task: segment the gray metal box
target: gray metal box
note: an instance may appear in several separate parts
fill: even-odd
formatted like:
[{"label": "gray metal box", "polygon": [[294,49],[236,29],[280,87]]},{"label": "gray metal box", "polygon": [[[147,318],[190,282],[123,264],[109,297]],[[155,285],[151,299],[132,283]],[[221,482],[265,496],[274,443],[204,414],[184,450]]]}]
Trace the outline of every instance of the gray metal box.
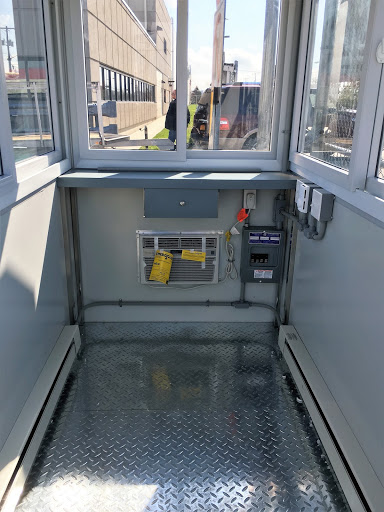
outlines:
[{"label": "gray metal box", "polygon": [[316,220],[326,222],[331,220],[333,212],[334,196],[332,193],[328,192],[323,189],[313,189],[311,208],[310,213]]},{"label": "gray metal box", "polygon": [[242,282],[265,283],[279,283],[282,277],[284,257],[285,239],[285,232],[276,229],[272,227],[261,227],[252,227],[244,228],[242,236],[242,249],[240,273]]},{"label": "gray metal box", "polygon": [[148,218],[216,218],[218,215],[218,190],[186,189],[144,189],[144,216]]},{"label": "gray metal box", "polygon": [[298,180],[296,185],[296,189],[295,200],[298,210],[303,213],[308,213],[310,208],[312,198],[313,190],[320,187],[314,184],[305,181]]}]

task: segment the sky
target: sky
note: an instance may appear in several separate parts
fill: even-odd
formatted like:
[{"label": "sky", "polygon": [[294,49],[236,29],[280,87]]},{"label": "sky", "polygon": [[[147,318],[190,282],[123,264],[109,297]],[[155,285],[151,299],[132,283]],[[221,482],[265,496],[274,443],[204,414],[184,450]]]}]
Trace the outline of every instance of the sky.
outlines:
[{"label": "sky", "polygon": [[[0,27],[2,28],[6,26],[10,27],[14,27],[13,15],[12,0],[0,0]],[[10,30],[8,36],[14,42],[14,46],[10,48],[11,60],[12,64],[16,69],[18,66],[18,62],[16,56],[16,46],[15,42],[14,31]],[[7,47],[2,45],[2,49],[4,68],[8,72]],[[0,40],[5,38],[6,35],[4,30],[1,30],[1,35]]]},{"label": "sky", "polygon": [[[225,34],[226,38],[224,43],[225,61],[230,63],[237,59],[239,63],[238,81],[260,81],[261,74],[266,0],[227,0],[226,7],[226,17]],[[216,0],[189,0],[188,40],[188,58],[191,69],[191,85],[192,91],[196,86],[202,90],[210,86],[212,75],[213,23],[216,6]],[[170,15],[176,20],[176,0],[164,0]]]},{"label": "sky", "polygon": [[[226,37],[224,43],[225,61],[231,63],[238,59],[239,65],[238,81],[260,81],[261,75],[266,0],[226,0],[226,16],[225,33]],[[191,70],[191,89],[197,87],[202,90],[210,86],[212,75],[213,20],[216,7],[216,0],[189,0],[188,40],[188,57]],[[13,26],[12,0],[0,0],[0,26]],[[164,0],[168,10],[177,28],[177,0]],[[8,70],[6,47],[2,46],[4,68]],[[16,47],[12,47],[11,56],[16,55]],[[12,64],[17,66],[17,59],[13,58]],[[1,30],[1,37],[5,38],[5,33]],[[13,30],[9,36],[14,40]]]}]

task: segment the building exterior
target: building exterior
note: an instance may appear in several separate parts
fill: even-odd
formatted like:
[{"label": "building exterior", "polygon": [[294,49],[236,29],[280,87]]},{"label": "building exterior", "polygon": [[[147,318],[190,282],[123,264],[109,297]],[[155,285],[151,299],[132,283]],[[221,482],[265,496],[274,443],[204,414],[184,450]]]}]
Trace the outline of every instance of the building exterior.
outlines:
[{"label": "building exterior", "polygon": [[[163,116],[167,111],[174,80],[172,65],[172,22],[163,0],[148,0],[144,2],[136,0],[88,0],[83,4],[87,82],[100,82],[102,100],[116,101],[116,118],[103,117],[104,126],[110,125],[110,132],[117,133],[128,131]],[[92,103],[97,99],[89,87],[88,102]]]}]

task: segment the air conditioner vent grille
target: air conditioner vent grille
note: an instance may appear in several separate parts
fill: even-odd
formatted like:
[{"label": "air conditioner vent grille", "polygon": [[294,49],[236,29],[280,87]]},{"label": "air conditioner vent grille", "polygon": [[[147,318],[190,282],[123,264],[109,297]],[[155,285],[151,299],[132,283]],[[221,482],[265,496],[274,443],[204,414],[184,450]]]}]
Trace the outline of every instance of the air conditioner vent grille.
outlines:
[{"label": "air conditioner vent grille", "polygon": [[[173,253],[173,259],[169,283],[185,284],[196,283],[218,283],[218,267],[220,246],[219,241],[223,231],[212,231],[208,233],[198,232],[186,232],[182,233],[168,232],[137,231],[138,247],[139,281],[143,284],[154,284],[149,279],[155,254],[155,249],[161,249]],[[182,250],[189,250],[206,251],[206,256],[205,262],[185,260],[181,258]]]},{"label": "air conditioner vent grille", "polygon": [[[164,249],[193,249],[202,250],[203,245],[201,237],[178,238],[174,237],[158,237],[158,247]],[[143,237],[142,242],[142,248],[155,248],[155,237]],[[217,238],[207,237],[205,240],[205,248],[217,248]]]},{"label": "air conditioner vent grille", "polygon": [[[201,250],[202,248],[202,239],[200,238],[181,238],[180,241],[181,249],[194,249]],[[217,240],[214,238],[206,238],[205,242],[206,248],[216,248],[216,244]]]},{"label": "air conditioner vent grille", "polygon": [[[169,282],[171,283],[190,282],[192,283],[197,281],[212,282],[214,277],[215,271],[214,258],[207,258],[205,264],[205,268],[202,268],[201,262],[187,261],[183,260],[180,258],[174,257],[171,270]],[[145,266],[145,279],[150,282],[149,279],[153,263],[153,258],[144,258]]]},{"label": "air conditioner vent grille", "polygon": [[[158,241],[158,247],[162,249],[178,249],[179,247],[179,239],[177,238],[160,238],[159,236]],[[155,241],[154,237],[148,238],[150,237],[145,237],[147,238],[143,238],[143,248],[154,248],[155,246]]]}]

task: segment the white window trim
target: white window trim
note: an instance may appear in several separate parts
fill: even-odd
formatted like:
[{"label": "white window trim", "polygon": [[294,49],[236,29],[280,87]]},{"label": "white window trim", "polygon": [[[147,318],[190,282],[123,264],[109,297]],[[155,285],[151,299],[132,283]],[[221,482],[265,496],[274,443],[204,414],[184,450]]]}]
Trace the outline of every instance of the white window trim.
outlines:
[{"label": "white window trim", "polygon": [[[215,169],[223,162],[224,168],[233,171],[251,170],[280,171],[287,169],[289,144],[289,133],[291,121],[291,108],[294,86],[294,75],[296,58],[297,28],[300,17],[301,1],[290,0],[282,2],[280,39],[277,64],[276,87],[272,141],[272,148],[271,152],[237,151],[186,150],[186,132],[182,127],[186,126],[186,109],[177,109],[177,139],[182,141],[174,152],[164,151],[147,151],[100,149],[89,149],[84,46],[83,41],[83,14],[80,0],[68,0],[64,6],[66,15],[67,51],[69,59],[71,110],[73,114],[71,118],[74,137],[74,166],[80,168],[104,168],[124,170],[137,169],[148,169],[155,170],[174,169],[184,170]],[[176,39],[177,55],[177,70],[176,75],[179,105],[187,104],[187,78],[188,0],[178,0],[178,27]]]},{"label": "white window trim", "polygon": [[301,175],[311,175],[317,184],[320,180],[325,188],[330,189],[332,185],[352,191],[359,189],[364,191],[367,174],[367,164],[369,156],[373,149],[373,122],[377,105],[378,85],[380,81],[381,66],[377,62],[375,56],[377,45],[375,40],[382,41],[383,9],[382,0],[376,2],[373,0],[368,25],[366,48],[362,73],[357,116],[355,126],[349,172],[303,154],[299,152],[300,144],[305,117],[304,111],[309,90],[307,86],[309,78],[311,55],[310,42],[313,46],[315,26],[315,0],[305,2],[303,14],[302,31],[299,52],[299,58],[291,141],[290,155],[291,169],[296,170],[300,169]]},{"label": "white window trim", "polygon": [[[384,199],[384,180],[377,177],[378,168],[384,142],[384,64],[380,65],[380,75],[377,81],[379,85],[379,90],[376,107],[376,116],[372,139],[372,148],[370,154],[366,184],[366,190],[370,193]],[[375,56],[376,50],[384,35],[382,27],[384,26],[384,7],[381,3],[381,9],[377,7],[375,29],[372,38],[372,53],[375,53],[373,58],[376,62]]]},{"label": "white window trim", "polygon": [[[0,125],[0,138],[1,160],[3,174],[0,177],[0,211],[21,200],[52,181],[72,167],[72,160],[68,157],[70,154],[68,124],[66,108],[67,104],[64,68],[63,45],[61,40],[62,32],[62,18],[59,0],[43,0],[47,59],[52,122],[55,150],[45,155],[35,157],[16,163],[14,154],[5,76],[2,58],[0,64],[0,111],[3,115]],[[54,24],[56,31],[55,45],[53,39],[52,24]]]},{"label": "white window trim", "polygon": [[346,188],[335,183],[335,182],[328,179],[295,164],[291,164],[290,169],[300,176],[306,178],[315,183],[356,208],[376,219],[384,223],[384,199],[381,198],[375,195],[371,195],[368,191],[359,190],[351,191]]},{"label": "white window trim", "polygon": [[13,149],[13,144],[12,140],[8,101],[3,59],[1,57],[0,62],[0,111],[2,120],[0,124],[0,138],[1,160],[2,173],[0,176],[0,194],[8,192],[11,187],[15,186],[16,182],[16,176],[15,161]]},{"label": "white window trim", "polygon": [[[382,71],[380,93],[378,97],[376,116],[376,120],[372,140],[372,150],[370,155],[366,185],[366,190],[370,193],[384,199],[384,180],[377,177],[377,172],[379,167],[379,163],[384,142],[384,68]],[[378,148],[377,152],[373,148]]]},{"label": "white window trim", "polygon": [[16,172],[17,180],[21,181],[29,177],[33,174],[41,170],[46,168],[62,159],[62,152],[59,120],[58,103],[54,53],[53,49],[52,22],[51,3],[47,0],[43,0],[43,9],[45,36],[45,45],[47,58],[46,63],[47,67],[49,98],[52,128],[52,138],[54,146],[54,150],[46,154],[22,161],[16,164]]}]

